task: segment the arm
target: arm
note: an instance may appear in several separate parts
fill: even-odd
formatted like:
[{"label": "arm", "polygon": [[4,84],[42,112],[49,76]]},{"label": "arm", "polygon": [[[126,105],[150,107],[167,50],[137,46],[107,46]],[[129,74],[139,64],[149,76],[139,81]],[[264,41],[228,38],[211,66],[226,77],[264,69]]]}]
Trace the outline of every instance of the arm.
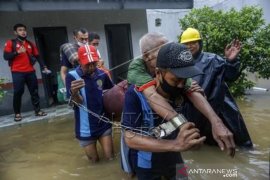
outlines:
[{"label": "arm", "polygon": [[[37,48],[36,45],[29,41],[27,41],[30,45],[32,48],[32,53],[31,54],[35,56],[37,60],[40,65],[41,69],[45,70],[47,72],[48,71],[47,67],[44,62],[42,58],[40,56]],[[30,56],[29,53],[28,56]]]},{"label": "arm", "polygon": [[160,139],[155,139],[151,137],[143,136],[139,134],[135,134],[131,131],[125,131],[124,133],[125,141],[128,146],[133,149],[152,152],[182,152],[190,149],[195,146],[200,145],[204,142],[206,138],[204,137],[200,137],[198,128],[193,128],[196,126],[192,123],[188,122],[183,125],[180,130],[176,139],[172,140]]},{"label": "arm", "polygon": [[82,103],[83,101],[83,97],[79,94],[79,90],[83,87],[85,86],[84,81],[83,79],[77,80],[73,79],[75,78],[69,74],[66,77],[66,82],[67,96],[68,100],[71,96],[72,100],[73,100],[78,103]]},{"label": "arm", "polygon": [[233,157],[235,153],[235,145],[233,137],[233,135],[230,131],[223,123],[222,121],[213,110],[209,103],[208,102],[201,94],[197,92],[192,92],[188,97],[189,99],[198,110],[208,119],[212,126],[212,133],[214,138],[218,144],[221,149],[222,150],[227,149],[228,154]]},{"label": "arm", "polygon": [[154,152],[181,151],[187,150],[195,145],[201,144],[205,139],[205,137],[199,138],[199,130],[195,128],[193,123],[187,123],[182,126],[177,138],[174,140],[155,139],[152,137],[147,136],[143,136],[140,134],[134,134],[131,130],[134,128],[140,128],[142,124],[141,107],[138,98],[130,88],[126,94],[125,99],[125,103],[124,107],[122,123],[125,127],[129,127],[129,130],[124,130],[124,137],[125,141],[129,147],[134,149]]},{"label": "arm", "polygon": [[240,70],[240,63],[238,57],[238,56],[240,52],[242,47],[241,48],[241,43],[239,40],[235,39],[231,42],[231,43],[227,45],[224,51],[225,57],[226,57],[225,72],[225,80],[228,81],[235,81],[240,75],[239,68]]},{"label": "arm", "polygon": [[[154,85],[153,85],[149,87],[148,87],[143,90],[142,90],[144,95],[147,99],[150,106],[155,112],[163,118],[167,120],[170,120],[178,114],[164,98],[157,93]],[[132,84],[134,84],[139,87],[144,85],[148,83],[154,79],[147,72],[146,68],[142,59],[136,59],[131,62],[131,63],[128,70],[128,82]]]},{"label": "arm", "polygon": [[46,65],[45,64],[43,60],[39,55],[35,55],[35,56],[37,60],[40,65],[41,69],[43,69],[47,71],[48,70]]},{"label": "arm", "polygon": [[61,65],[60,72],[61,78],[65,86],[65,84],[66,76],[68,72],[69,68],[72,68],[72,64],[68,61],[67,56],[62,52],[60,56],[61,58]]},{"label": "arm", "polygon": [[10,61],[12,61],[20,52],[21,54],[21,50],[19,48],[19,52],[15,51],[17,50],[13,51],[12,46],[12,41],[10,40],[8,40],[5,44],[3,56],[5,60]]},{"label": "arm", "polygon": [[235,81],[240,75],[241,74],[239,70],[240,70],[240,61],[237,59],[232,62],[230,61],[229,63],[228,59],[225,65],[225,81]]},{"label": "arm", "polygon": [[166,99],[161,96],[161,95],[157,93],[155,86],[154,85],[149,87],[144,90],[143,91],[144,96],[147,98],[148,102],[153,110],[161,117],[169,121],[170,120],[178,114],[171,106],[167,101]]},{"label": "arm", "polygon": [[[143,93],[146,98],[147,98],[148,102],[153,110],[160,116],[164,119],[168,120],[168,121],[177,116],[178,113],[177,113],[167,101],[167,100],[157,93],[155,86],[153,85],[149,87],[148,88],[146,83],[146,89],[143,90]],[[198,85],[196,81],[192,81],[192,79],[189,79],[189,82],[185,85],[189,94],[195,91],[198,92],[202,93],[204,95],[203,89]]]},{"label": "arm", "polygon": [[61,78],[65,86],[66,83],[65,83],[67,72],[68,74],[68,68],[65,66],[61,66],[60,73]]}]

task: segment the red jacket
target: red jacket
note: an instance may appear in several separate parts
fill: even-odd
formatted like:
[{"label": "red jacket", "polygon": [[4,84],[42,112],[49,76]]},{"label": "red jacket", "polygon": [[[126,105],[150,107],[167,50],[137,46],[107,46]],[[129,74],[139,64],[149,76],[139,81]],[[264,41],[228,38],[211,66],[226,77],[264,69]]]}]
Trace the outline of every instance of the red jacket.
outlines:
[{"label": "red jacket", "polygon": [[37,57],[39,55],[38,52],[37,47],[31,43],[31,44],[26,41],[20,42],[22,41],[16,40],[16,51],[22,46],[24,46],[25,47],[27,52],[18,54],[14,52],[13,53],[12,40],[8,40],[5,44],[4,50],[4,54],[10,54],[14,56],[12,59],[9,59],[10,63],[10,67],[12,72],[30,72],[35,71],[35,70],[32,64],[31,65],[28,53]]}]

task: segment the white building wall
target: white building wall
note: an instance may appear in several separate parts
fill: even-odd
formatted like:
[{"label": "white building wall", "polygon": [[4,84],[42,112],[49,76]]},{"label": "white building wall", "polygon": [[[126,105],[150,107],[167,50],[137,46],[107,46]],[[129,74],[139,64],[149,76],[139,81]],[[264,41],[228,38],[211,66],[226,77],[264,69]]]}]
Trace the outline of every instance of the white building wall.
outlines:
[{"label": "white building wall", "polygon": [[[105,64],[108,68],[108,57],[106,40],[104,28],[104,24],[121,24],[126,23],[130,24],[131,28],[132,43],[134,58],[140,54],[138,42],[140,37],[148,31],[147,26],[146,14],[145,10],[131,10],[127,11],[121,10],[115,10],[113,11],[71,11],[49,12],[0,12],[0,22],[1,26],[0,37],[0,77],[7,79],[9,81],[11,81],[11,75],[10,71],[8,67],[8,63],[3,59],[3,52],[4,44],[7,39],[14,38],[13,29],[13,25],[19,22],[25,24],[28,29],[28,34],[29,40],[32,40],[34,42],[33,32],[32,27],[48,27],[63,26],[67,27],[69,41],[73,41],[73,37],[72,32],[74,28],[84,27],[91,31],[97,32],[101,37],[101,42],[99,48],[100,53],[105,61]],[[41,78],[38,65],[36,65],[37,74],[38,78]]]},{"label": "white building wall", "polygon": [[[161,10],[156,9],[154,10],[147,10],[147,15],[148,31],[151,32],[158,32],[162,33],[171,41],[178,41],[178,37],[176,36],[179,36],[181,32],[181,29],[179,25],[179,19],[185,16],[190,10],[186,9],[182,10],[178,10],[160,9]],[[161,19],[161,24],[160,26],[156,26],[155,23],[155,19],[156,19],[159,18]]]},{"label": "white building wall", "polygon": [[270,10],[269,12],[270,6],[270,1],[268,0],[233,0],[225,0],[213,6],[213,9],[217,9],[217,10],[221,9],[224,10],[228,10],[232,8],[239,10],[246,6],[257,6],[262,8],[263,10],[263,18],[264,18],[266,23],[269,24],[270,22]]},{"label": "white building wall", "polygon": [[[181,31],[179,24],[179,19],[183,18],[190,10],[186,9],[173,10],[169,9],[158,9],[150,10],[151,9],[147,10],[147,18],[148,28],[149,32],[160,32],[164,34],[172,41],[178,41],[177,36],[180,35]],[[201,8],[205,6],[212,7],[213,9],[220,10],[218,9],[228,10],[233,7],[238,10],[239,10],[245,6],[257,5],[262,8],[263,8],[263,14],[264,12],[263,18],[265,19],[266,23],[270,23],[270,0],[194,0],[194,8]],[[157,27],[156,25],[155,27],[155,21],[156,17],[161,19],[161,26]]]}]

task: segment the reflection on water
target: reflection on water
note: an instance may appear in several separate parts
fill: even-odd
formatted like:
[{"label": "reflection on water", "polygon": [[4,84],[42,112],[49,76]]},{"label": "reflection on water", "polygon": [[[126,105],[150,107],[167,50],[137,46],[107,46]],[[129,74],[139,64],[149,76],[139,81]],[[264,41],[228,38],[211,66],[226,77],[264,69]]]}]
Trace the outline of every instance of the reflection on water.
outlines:
[{"label": "reflection on water", "polygon": [[[64,117],[61,119],[54,120],[47,122],[41,122],[35,123],[18,128],[0,130],[0,179],[3,180],[33,180],[37,179],[41,180],[58,179],[64,180],[79,179],[129,179],[126,175],[121,172],[119,152],[119,133],[114,133],[115,149],[117,158],[109,162],[102,161],[95,165],[89,163],[73,134],[73,121],[71,117]],[[258,94],[250,96],[246,100],[238,101],[239,105],[252,139],[255,145],[255,150],[249,151],[238,149],[235,158],[232,159],[215,147],[204,146],[199,150],[182,153],[186,163],[190,179],[221,179],[224,174],[216,173],[212,169],[237,171],[237,178],[229,175],[226,179],[269,179],[269,151],[270,111],[269,106],[270,98],[270,94]],[[99,146],[100,155],[102,153]],[[192,171],[194,169],[198,172]]]}]

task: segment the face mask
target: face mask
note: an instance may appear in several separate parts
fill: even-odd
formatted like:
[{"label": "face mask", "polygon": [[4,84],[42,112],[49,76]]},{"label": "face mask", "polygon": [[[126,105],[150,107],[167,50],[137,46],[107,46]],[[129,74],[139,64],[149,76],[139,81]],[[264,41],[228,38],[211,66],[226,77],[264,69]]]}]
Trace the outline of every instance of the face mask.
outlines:
[{"label": "face mask", "polygon": [[79,42],[77,42],[80,47],[86,45],[87,43],[88,42],[83,43],[78,41]]},{"label": "face mask", "polygon": [[27,37],[28,36],[23,37],[18,35],[17,37],[20,41],[24,41]]},{"label": "face mask", "polygon": [[168,94],[172,97],[173,97],[173,98],[178,96],[183,90],[183,88],[174,87],[168,84],[168,83],[162,76],[162,81],[164,82],[160,83],[160,85],[163,91]]}]

